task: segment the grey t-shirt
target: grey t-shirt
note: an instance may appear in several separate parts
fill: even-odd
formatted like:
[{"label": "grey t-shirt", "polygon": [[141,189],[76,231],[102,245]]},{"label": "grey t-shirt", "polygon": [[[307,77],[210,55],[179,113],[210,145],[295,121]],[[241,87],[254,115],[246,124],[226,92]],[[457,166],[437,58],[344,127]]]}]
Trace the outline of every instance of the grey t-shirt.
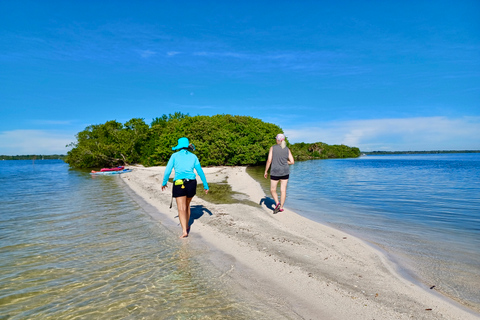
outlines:
[{"label": "grey t-shirt", "polygon": [[282,149],[280,145],[277,144],[272,147],[272,161],[270,173],[271,176],[284,176],[289,174],[289,168],[288,161],[289,151],[288,147],[286,147]]}]

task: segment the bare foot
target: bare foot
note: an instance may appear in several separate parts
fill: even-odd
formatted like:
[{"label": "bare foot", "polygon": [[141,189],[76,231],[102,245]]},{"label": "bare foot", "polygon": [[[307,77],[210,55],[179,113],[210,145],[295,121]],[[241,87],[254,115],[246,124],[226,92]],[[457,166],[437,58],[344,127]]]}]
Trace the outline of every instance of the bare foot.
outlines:
[{"label": "bare foot", "polygon": [[188,233],[186,232],[184,232],[180,237],[180,238],[184,238],[188,237]]}]

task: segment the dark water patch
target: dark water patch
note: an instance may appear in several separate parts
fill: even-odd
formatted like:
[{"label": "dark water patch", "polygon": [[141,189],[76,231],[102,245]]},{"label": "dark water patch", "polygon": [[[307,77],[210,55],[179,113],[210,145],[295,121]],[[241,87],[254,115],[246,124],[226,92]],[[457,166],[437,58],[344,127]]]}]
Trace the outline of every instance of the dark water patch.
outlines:
[{"label": "dark water patch", "polygon": [[252,206],[259,206],[258,204],[248,199],[248,196],[242,193],[238,192],[234,192],[229,184],[225,181],[224,183],[209,183],[209,190],[208,194],[205,194],[202,184],[197,186],[197,196],[209,202],[216,204],[226,204],[241,203],[246,204]]}]

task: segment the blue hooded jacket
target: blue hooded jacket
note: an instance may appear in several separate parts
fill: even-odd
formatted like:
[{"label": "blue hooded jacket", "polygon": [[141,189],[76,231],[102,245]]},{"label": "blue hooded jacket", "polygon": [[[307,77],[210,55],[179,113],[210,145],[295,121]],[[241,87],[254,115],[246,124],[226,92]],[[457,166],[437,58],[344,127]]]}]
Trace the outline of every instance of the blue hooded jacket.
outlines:
[{"label": "blue hooded jacket", "polygon": [[202,180],[204,187],[207,191],[209,189],[207,181],[204,173],[202,169],[199,161],[196,155],[184,149],[182,149],[171,156],[167,164],[164,175],[162,186],[166,186],[172,170],[173,168],[175,171],[174,180],[183,179],[196,179],[194,168]]}]

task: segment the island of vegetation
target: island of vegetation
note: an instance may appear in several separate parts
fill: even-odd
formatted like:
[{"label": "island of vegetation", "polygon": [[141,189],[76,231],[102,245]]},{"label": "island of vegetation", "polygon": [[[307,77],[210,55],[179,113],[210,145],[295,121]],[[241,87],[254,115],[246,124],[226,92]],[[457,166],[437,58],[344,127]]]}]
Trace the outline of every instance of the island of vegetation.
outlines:
[{"label": "island of vegetation", "polygon": [[[72,148],[67,154],[64,161],[74,168],[81,168],[110,167],[119,165],[140,164],[147,166],[165,165],[172,154],[172,147],[176,145],[179,137],[186,136],[197,147],[195,152],[203,166],[211,166],[258,165],[265,164],[269,148],[275,143],[275,136],[284,131],[278,126],[252,117],[228,115],[202,116],[191,116],[177,112],[155,118],[149,126],[142,118],[134,118],[123,124],[114,120],[98,125],[91,125],[76,135],[77,141],[67,145]],[[342,145],[329,145],[320,142],[314,143],[302,143],[290,144],[286,142],[297,160],[358,157],[360,153],[359,148]]]}]

